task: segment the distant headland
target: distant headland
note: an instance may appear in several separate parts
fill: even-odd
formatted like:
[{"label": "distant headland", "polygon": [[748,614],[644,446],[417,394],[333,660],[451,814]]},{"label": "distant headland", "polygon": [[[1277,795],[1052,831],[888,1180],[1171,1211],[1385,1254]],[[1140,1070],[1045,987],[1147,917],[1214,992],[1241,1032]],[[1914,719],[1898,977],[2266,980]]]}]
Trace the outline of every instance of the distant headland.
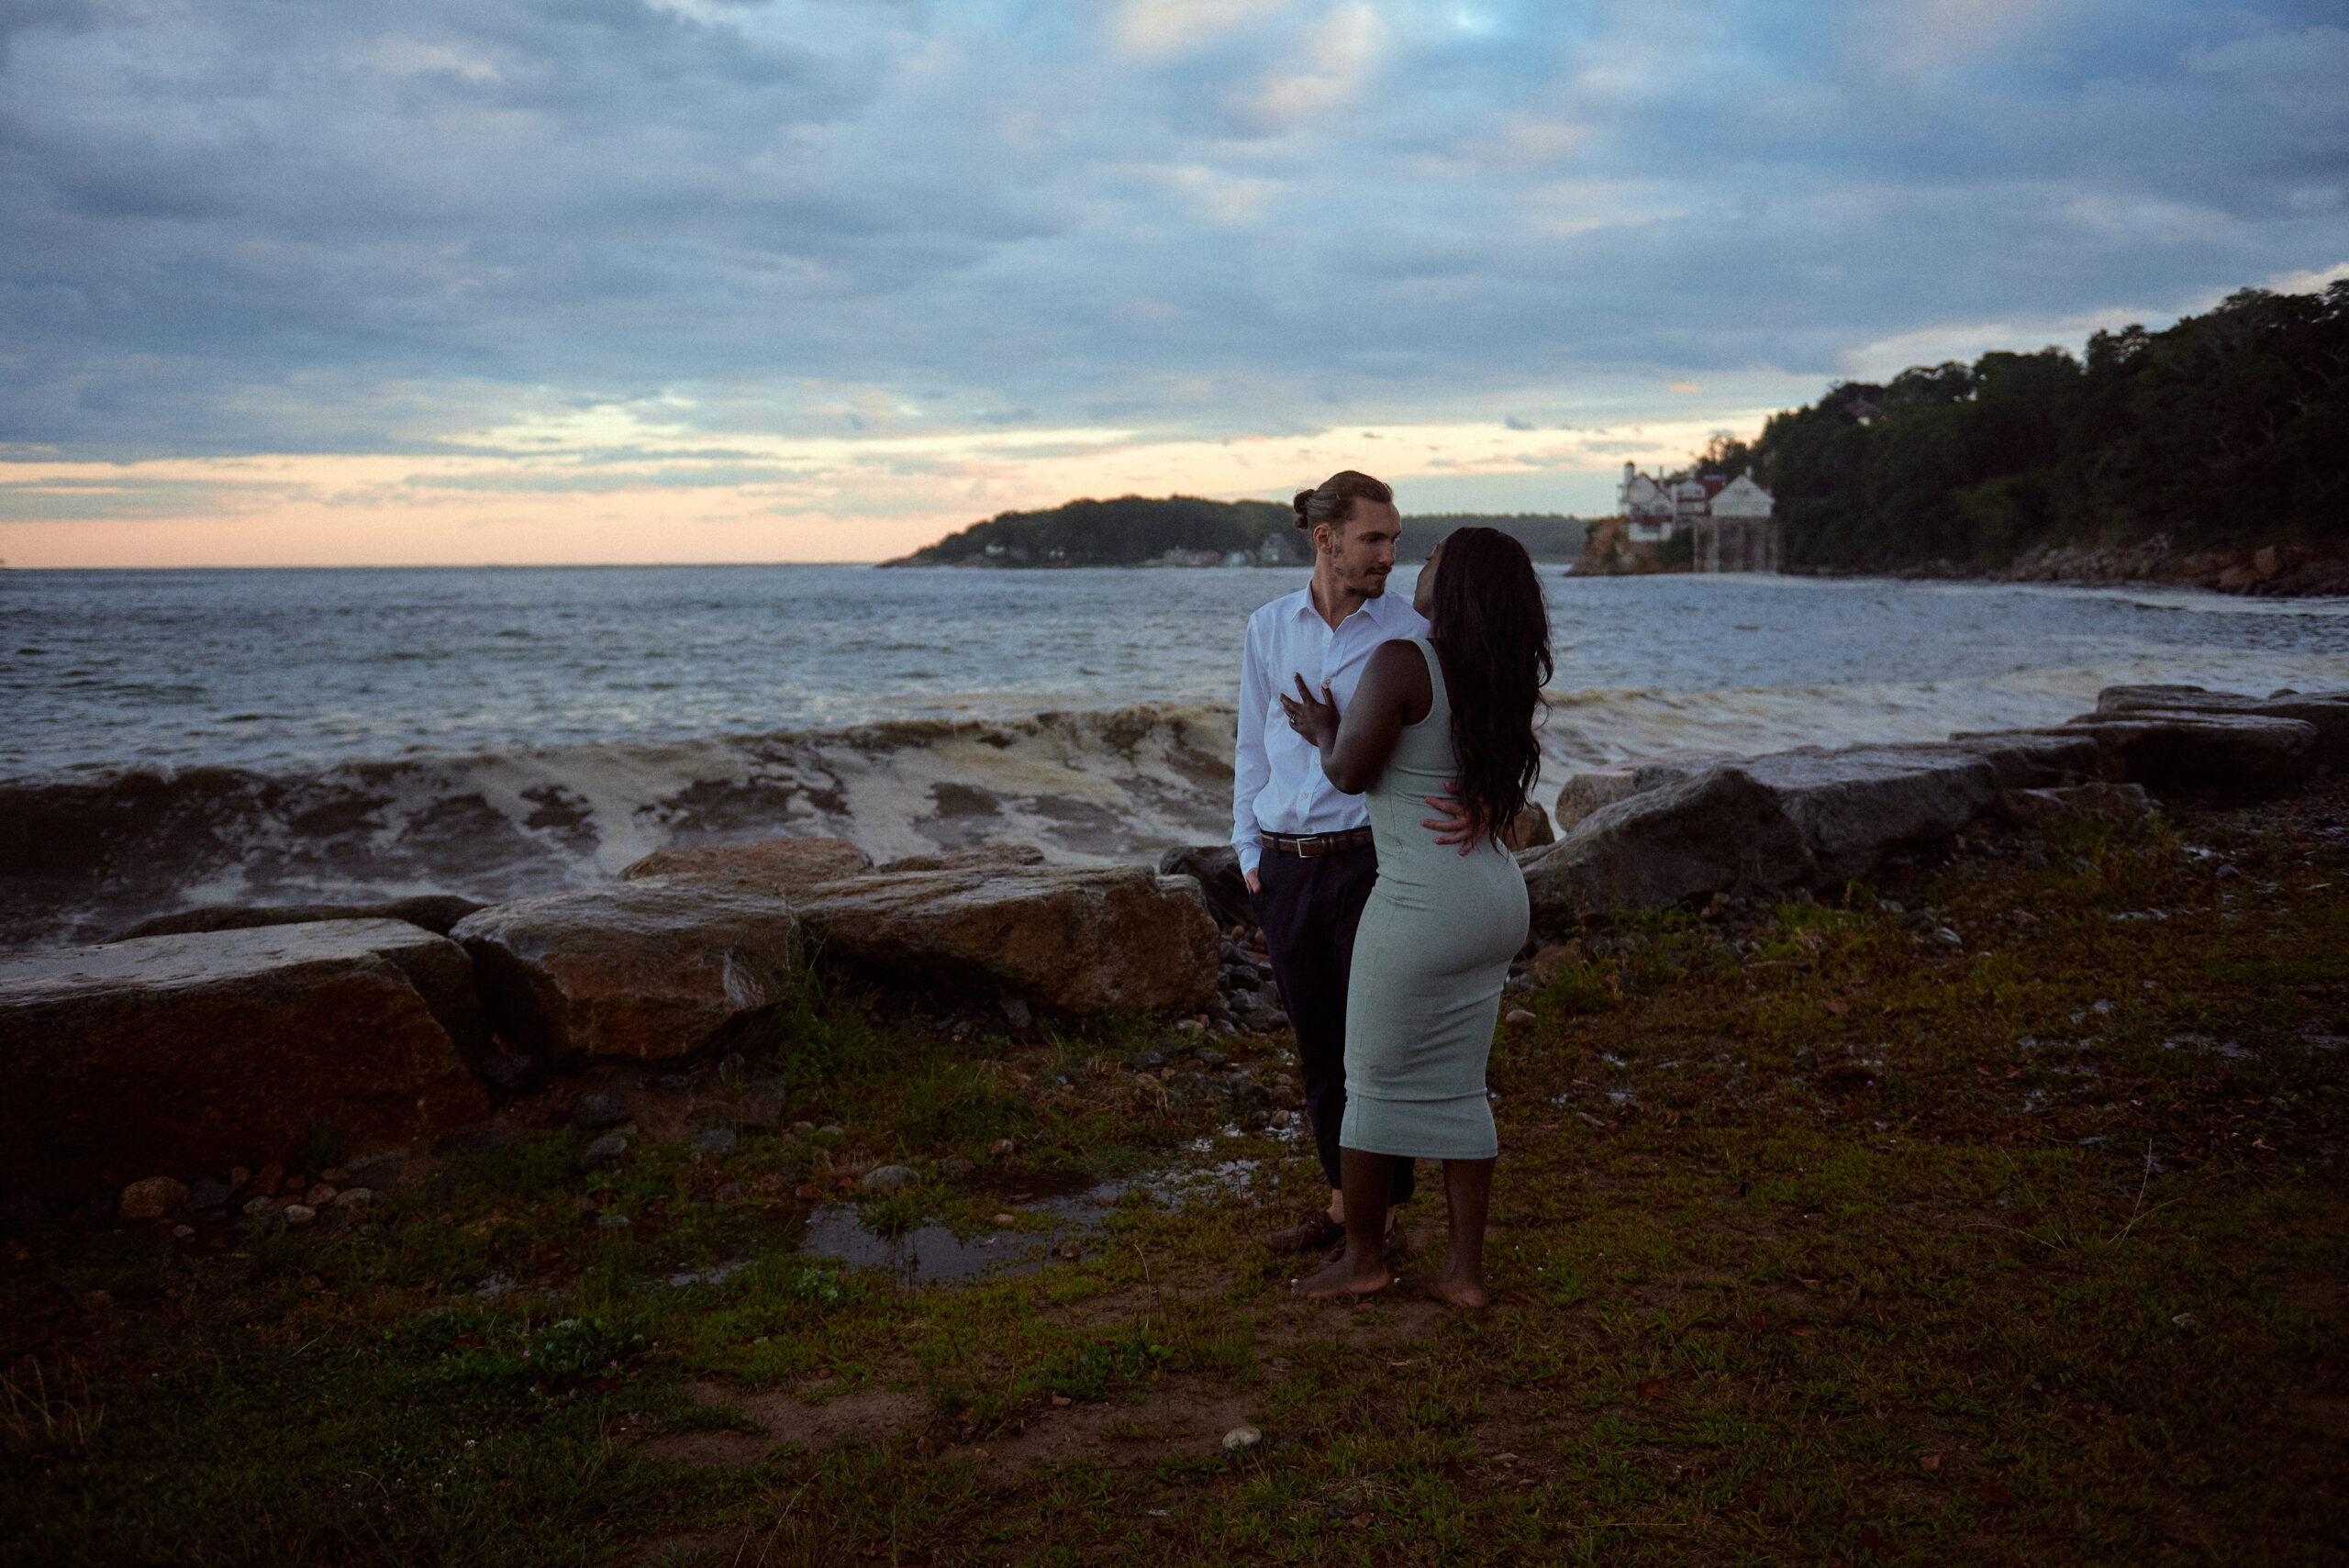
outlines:
[{"label": "distant headland", "polygon": [[[1181,495],[1158,498],[1130,495],[1112,499],[1077,499],[1046,510],[1006,512],[962,529],[905,557],[881,563],[885,567],[948,567],[1012,569],[1097,567],[1302,566],[1310,563],[1310,543],[1292,524],[1292,508],[1281,503],[1252,500],[1224,502]],[[1406,559],[1416,559],[1445,534],[1464,525],[1494,527],[1517,538],[1537,561],[1572,561],[1582,547],[1586,525],[1575,517],[1552,514],[1514,515],[1435,514],[1404,518]]]}]

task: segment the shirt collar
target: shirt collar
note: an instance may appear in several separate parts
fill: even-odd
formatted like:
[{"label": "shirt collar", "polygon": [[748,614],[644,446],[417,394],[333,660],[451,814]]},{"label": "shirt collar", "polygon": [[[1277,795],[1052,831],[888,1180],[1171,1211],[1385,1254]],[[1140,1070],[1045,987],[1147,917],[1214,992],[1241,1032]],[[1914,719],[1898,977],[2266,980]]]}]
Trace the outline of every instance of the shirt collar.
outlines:
[{"label": "shirt collar", "polygon": [[[1394,607],[1399,606],[1408,609],[1408,603],[1391,589],[1375,598],[1365,600],[1355,613],[1364,614],[1373,624],[1385,626],[1394,619]],[[1307,586],[1297,591],[1293,596],[1292,617],[1302,615],[1319,622],[1321,618],[1313,602],[1309,582]]]}]

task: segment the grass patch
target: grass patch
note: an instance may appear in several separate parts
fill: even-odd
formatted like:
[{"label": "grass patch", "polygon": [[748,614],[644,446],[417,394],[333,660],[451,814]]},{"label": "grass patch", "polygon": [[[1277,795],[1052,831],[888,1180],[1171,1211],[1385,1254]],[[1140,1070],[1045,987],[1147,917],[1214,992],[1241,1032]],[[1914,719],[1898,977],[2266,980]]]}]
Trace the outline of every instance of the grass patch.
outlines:
[{"label": "grass patch", "polygon": [[[896,1018],[879,999],[831,984],[796,997],[776,1055],[792,1117],[840,1135],[751,1134],[719,1155],[644,1135],[623,1170],[591,1180],[566,1129],[444,1162],[342,1231],[176,1242],[142,1229],[49,1225],[0,1250],[2,1562],[2332,1562],[2348,1534],[2349,1210],[2339,1171],[2349,1012],[2349,857],[2308,824],[2349,804],[2338,788],[2311,805],[1990,842],[1810,901],[1593,923],[1517,1002],[1536,1017],[1497,1040],[1490,1069],[1504,1151],[1489,1248],[1497,1306],[1474,1318],[1391,1303],[1305,1307],[1286,1295],[1294,1264],[1252,1244],[1319,1179],[1297,1144],[1216,1134],[1224,1112],[1168,1098],[1122,1062],[1173,1040],[1138,1022],[1013,1045],[982,1018]],[[864,1159],[920,1164],[930,1181],[859,1209],[876,1231],[941,1221],[1022,1246],[1043,1224],[1012,1195],[1079,1173],[1146,1170],[1205,1138],[1208,1161],[1252,1159],[1250,1194],[1172,1202],[1132,1188],[1068,1262],[963,1287],[915,1289],[789,1251],[796,1189]],[[773,1410],[860,1410],[895,1398],[890,1425],[794,1451]],[[744,1445],[741,1469],[663,1457],[685,1440]],[[1429,1241],[1442,1228],[1433,1179],[1408,1221]],[[1221,1430],[1243,1419],[1264,1441],[1227,1455]]]}]

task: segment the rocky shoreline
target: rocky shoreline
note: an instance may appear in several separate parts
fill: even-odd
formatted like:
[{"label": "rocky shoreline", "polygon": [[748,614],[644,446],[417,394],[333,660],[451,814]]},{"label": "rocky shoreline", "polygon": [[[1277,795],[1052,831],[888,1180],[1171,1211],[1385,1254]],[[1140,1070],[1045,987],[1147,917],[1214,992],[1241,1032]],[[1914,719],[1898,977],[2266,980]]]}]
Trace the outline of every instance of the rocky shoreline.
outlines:
[{"label": "rocky shoreline", "polygon": [[[1274,1035],[1286,1025],[1228,846],[1174,849],[1152,867],[1064,868],[1030,851],[981,850],[877,864],[855,846],[831,839],[782,839],[655,852],[609,884],[486,906],[440,898],[387,906],[200,911],[146,923],[97,945],[0,955],[0,1199],[151,1218],[237,1203],[255,1223],[295,1224],[347,1195],[347,1161],[304,1149],[377,1150],[482,1121],[503,1100],[598,1066],[686,1073],[763,1057],[795,988],[832,974],[852,980],[896,1010],[928,1014],[954,1040],[1030,1041],[1050,1028],[1169,1017],[1203,1049],[1211,1036]],[[2091,714],[2043,729],[1741,758],[1683,751],[1576,774],[1557,798],[1558,840],[1521,849],[1536,929],[1512,988],[1530,987],[1549,953],[1597,917],[1678,906],[1718,917],[1772,898],[1840,896],[1917,854],[1987,831],[2039,828],[2067,817],[2142,817],[2162,799],[2264,799],[2349,770],[2349,691],[2252,696],[2184,687],[2110,687]],[[1267,1088],[1249,1104],[1267,1118],[1282,1111]]]},{"label": "rocky shoreline", "polygon": [[2165,533],[2132,544],[2043,546],[2026,551],[2004,567],[1985,569],[1953,561],[1938,561],[1876,573],[1812,570],[1814,575],[1887,575],[1905,580],[1953,580],[2095,586],[2152,585],[2189,588],[2261,597],[2349,596],[2349,550],[2288,543],[2197,550],[2177,550]]}]

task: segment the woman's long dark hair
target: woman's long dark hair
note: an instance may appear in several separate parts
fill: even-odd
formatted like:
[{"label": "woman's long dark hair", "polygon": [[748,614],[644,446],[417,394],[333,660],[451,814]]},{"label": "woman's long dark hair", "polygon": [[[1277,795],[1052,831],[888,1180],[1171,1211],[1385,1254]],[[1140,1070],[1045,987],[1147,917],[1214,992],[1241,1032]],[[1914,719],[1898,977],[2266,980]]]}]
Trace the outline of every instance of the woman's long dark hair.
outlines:
[{"label": "woman's long dark hair", "polygon": [[1467,526],[1442,539],[1431,617],[1431,638],[1446,664],[1460,795],[1487,833],[1497,838],[1508,830],[1525,804],[1541,761],[1532,724],[1542,689],[1554,673],[1546,606],[1532,563],[1520,542],[1496,528]]}]

